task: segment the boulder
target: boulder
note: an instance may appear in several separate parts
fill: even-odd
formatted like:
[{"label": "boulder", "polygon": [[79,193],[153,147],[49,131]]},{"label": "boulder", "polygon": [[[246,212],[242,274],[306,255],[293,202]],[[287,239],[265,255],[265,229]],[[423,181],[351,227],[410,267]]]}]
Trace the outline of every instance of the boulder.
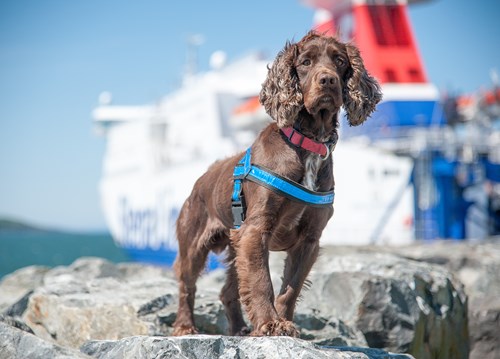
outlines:
[{"label": "boulder", "polygon": [[[364,346],[376,347],[395,352],[409,352],[419,358],[448,357],[467,357],[468,349],[467,312],[467,300],[461,284],[443,267],[386,254],[336,254],[334,249],[327,248],[316,264],[310,276],[311,285],[298,305],[294,320],[301,329],[302,338],[323,345]],[[81,258],[68,267],[58,267],[46,272],[42,283],[28,298],[22,318],[39,337],[76,349],[88,340],[114,340],[134,336],[167,336],[171,334],[177,307],[177,284],[171,270],[137,264],[114,264],[98,258]],[[200,332],[206,334],[226,334],[227,322],[218,295],[224,281],[224,271],[218,270],[205,275],[199,280],[195,312],[195,319]],[[277,291],[282,268],[282,257],[278,254],[271,257],[272,278]]]},{"label": "boulder", "polygon": [[[297,307],[297,317],[307,314],[309,318],[313,317],[327,320],[335,318],[362,332],[369,346],[396,352],[408,352],[418,358],[439,358],[443,357],[466,358],[469,351],[468,338],[467,299],[461,283],[443,267],[407,259],[390,254],[376,253],[344,253],[336,256],[334,247],[324,249],[309,278],[312,284]],[[275,260],[273,266],[276,273],[279,260]]]},{"label": "boulder", "polygon": [[17,320],[4,316],[0,316],[0,358],[24,359],[29,358],[50,358],[59,359],[82,358],[97,358],[101,359],[110,358],[190,358],[194,359],[243,358],[249,359],[256,358],[324,358],[351,359],[413,358],[409,355],[401,354],[393,354],[380,350],[367,348],[331,347],[321,347],[304,340],[286,337],[234,337],[215,335],[201,335],[178,337],[133,336],[114,341],[110,340],[102,341],[88,341],[81,346],[80,350],[64,347],[42,339],[24,330],[19,329],[11,325],[18,326]]},{"label": "boulder", "polygon": [[[133,335],[166,336],[171,334],[177,308],[177,285],[171,270],[133,263],[116,265],[99,258],[81,258],[68,267],[58,267],[47,272],[42,285],[30,295],[25,306],[15,303],[10,307],[19,306],[24,310],[17,312],[39,337],[56,342],[61,345],[77,348],[86,341],[92,339],[118,339]],[[195,319],[200,332],[207,334],[223,334],[227,332],[227,322],[222,304],[218,298],[225,276],[224,271],[218,270],[204,275],[199,281],[196,302]],[[298,316],[299,325],[303,326],[303,337],[324,345],[367,346],[362,333],[335,318],[323,318],[305,313]]]},{"label": "boulder", "polygon": [[456,276],[464,285],[465,291],[468,296],[471,300],[479,299],[492,294],[500,295],[500,237],[497,241],[454,241],[448,240],[419,243],[402,247],[384,247],[380,246],[364,247],[360,250],[375,252],[390,252],[400,256],[419,261],[443,266]]},{"label": "boulder", "polygon": [[90,357],[75,349],[69,348],[65,348],[61,346],[44,340],[36,336],[25,331],[12,326],[0,320],[0,358],[18,359],[33,358],[73,359]]},{"label": "boulder", "polygon": [[22,330],[31,334],[35,334],[34,333],[30,327],[25,323],[21,320],[15,317],[10,316],[1,314],[0,317],[0,322],[1,322],[15,328]]},{"label": "boulder", "polygon": [[44,266],[30,266],[28,267],[22,268],[10,274],[3,277],[0,283],[0,312],[4,311],[10,306],[31,292],[42,284],[44,276],[51,268]]},{"label": "boulder", "polygon": [[122,339],[118,341],[91,341],[84,344],[81,348],[82,352],[92,357],[96,357],[100,359],[113,358],[133,359],[138,358],[180,358],[203,359],[225,359],[234,358],[257,359],[266,358],[270,359],[295,358],[322,358],[347,359],[351,358],[362,359],[378,359],[387,358],[396,359],[411,358],[411,356],[403,354],[391,354],[381,350],[365,348],[335,348],[319,347],[307,341],[286,337],[235,337],[215,335],[196,335],[181,337],[146,337],[136,336]]},{"label": "boulder", "polygon": [[441,241],[425,246],[418,246],[410,252],[404,253],[407,257],[422,261],[441,264],[447,268],[459,278],[465,286],[465,290],[469,298],[469,305],[470,359],[500,358],[500,242],[498,237],[497,240],[472,242],[461,241],[457,242]]},{"label": "boulder", "polygon": [[32,328],[36,335],[47,340],[52,340],[61,345],[77,348],[88,339],[117,339],[134,335],[153,335],[163,334],[154,323],[143,319],[139,312],[144,305],[159,297],[175,293],[176,283],[171,277],[170,271],[156,267],[133,264],[129,265],[125,264],[117,265],[99,258],[81,258],[68,267],[57,267],[47,273],[44,279],[44,284],[36,289],[30,297],[27,308],[23,316],[24,321]]},{"label": "boulder", "polygon": [[335,247],[335,253],[340,254],[349,254],[354,252],[373,253],[383,252],[396,254],[400,256],[422,262],[440,265],[446,268],[458,278],[464,285],[464,290],[468,297],[468,315],[471,351],[470,352],[470,359],[500,358],[500,307],[500,238],[493,238],[487,241],[452,241],[448,240],[416,243],[411,245],[401,247],[387,246]]},{"label": "boulder", "polygon": [[495,359],[500,358],[500,292],[495,296],[484,297],[482,300],[475,300],[472,309],[469,313],[469,321],[471,345],[470,359]]}]

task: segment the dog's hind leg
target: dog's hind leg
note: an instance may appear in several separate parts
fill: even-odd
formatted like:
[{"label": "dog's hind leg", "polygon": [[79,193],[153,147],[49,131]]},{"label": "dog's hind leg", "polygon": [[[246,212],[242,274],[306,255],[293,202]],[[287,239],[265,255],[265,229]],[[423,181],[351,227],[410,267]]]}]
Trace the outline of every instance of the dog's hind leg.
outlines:
[{"label": "dog's hind leg", "polygon": [[[200,274],[205,267],[209,249],[202,241],[202,236],[206,228],[207,220],[206,216],[202,216],[203,211],[197,207],[192,208],[188,199],[182,209],[177,224],[177,235],[179,244],[179,248],[176,260],[174,266],[179,285],[179,300],[177,316],[173,326],[174,328],[173,335],[178,336],[197,333],[194,322],[194,307],[196,288],[196,282]],[[193,223],[189,220],[194,213],[197,217],[197,222]]]},{"label": "dog's hind leg", "polygon": [[227,251],[227,256],[226,261],[228,268],[226,274],[226,281],[220,293],[220,299],[224,305],[229,327],[228,329],[229,335],[245,335],[251,333],[243,318],[238,287],[238,279],[235,264],[235,250],[230,246]]},{"label": "dog's hind leg", "polygon": [[193,251],[187,258],[179,254],[174,265],[179,284],[179,305],[176,319],[173,326],[174,330],[173,335],[177,336],[197,333],[194,323],[194,306],[196,290],[196,282],[200,274],[205,267],[208,251],[203,250],[201,251]]}]

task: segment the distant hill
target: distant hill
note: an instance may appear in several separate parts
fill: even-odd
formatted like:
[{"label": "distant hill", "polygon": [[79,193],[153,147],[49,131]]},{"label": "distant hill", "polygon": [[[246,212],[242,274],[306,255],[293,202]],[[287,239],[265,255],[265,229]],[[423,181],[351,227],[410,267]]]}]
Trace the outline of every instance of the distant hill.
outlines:
[{"label": "distant hill", "polygon": [[14,231],[25,232],[32,232],[49,233],[58,234],[81,235],[109,235],[109,233],[106,229],[98,230],[85,230],[81,231],[75,230],[41,226],[29,223],[25,221],[16,219],[8,218],[0,218],[0,232],[10,232]]},{"label": "distant hill", "polygon": [[20,230],[41,231],[45,231],[45,229],[40,228],[30,224],[17,220],[10,219],[0,218],[0,230]]}]

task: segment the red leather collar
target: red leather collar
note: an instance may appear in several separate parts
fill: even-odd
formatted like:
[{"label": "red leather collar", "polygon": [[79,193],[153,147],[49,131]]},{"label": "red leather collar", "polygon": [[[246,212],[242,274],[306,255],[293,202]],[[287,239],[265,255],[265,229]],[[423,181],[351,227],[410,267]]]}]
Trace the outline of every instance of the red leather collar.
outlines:
[{"label": "red leather collar", "polygon": [[317,142],[307,137],[292,127],[281,128],[282,133],[286,136],[289,142],[296,146],[318,154],[324,159],[328,158],[331,153],[335,147],[336,141],[324,143]]}]

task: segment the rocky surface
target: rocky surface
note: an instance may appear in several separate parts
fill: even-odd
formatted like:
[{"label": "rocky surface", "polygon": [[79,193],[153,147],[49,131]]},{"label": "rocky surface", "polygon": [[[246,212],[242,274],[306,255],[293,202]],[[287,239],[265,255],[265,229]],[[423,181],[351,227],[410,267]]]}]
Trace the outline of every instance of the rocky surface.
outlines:
[{"label": "rocky surface", "polygon": [[204,359],[225,359],[234,358],[257,359],[310,358],[319,359],[323,358],[344,359],[350,358],[365,359],[380,359],[385,358],[398,359],[411,358],[411,356],[402,354],[390,354],[381,350],[365,348],[321,348],[308,341],[286,337],[232,337],[216,335],[196,335],[183,337],[132,337],[123,339],[119,341],[93,341],[85,343],[80,350],[85,354],[102,359],[122,358],[126,359],[145,358],[181,358]]},{"label": "rocky surface", "polygon": [[41,266],[28,266],[30,267],[23,268],[15,272],[15,275],[9,275],[4,277],[0,284],[0,313],[6,310],[6,308],[15,303],[42,284],[44,276],[50,269],[49,267]]},{"label": "rocky surface", "polygon": [[68,348],[50,342],[4,323],[0,320],[0,358],[18,359],[37,358],[69,359],[74,358],[124,359],[151,358],[185,358],[196,359],[243,358],[248,359],[277,358],[312,358],[355,359],[413,358],[409,355],[401,354],[391,354],[378,349],[340,347],[334,348],[320,347],[303,340],[285,337],[238,337],[198,335],[194,336],[175,337],[135,336],[115,341],[88,341],[80,349]]},{"label": "rocky surface", "polygon": [[466,358],[468,350],[467,300],[461,284],[444,268],[406,259],[389,254],[345,254],[341,256],[327,255],[323,254],[310,277],[313,284],[298,307],[297,313],[313,312],[308,315],[323,318],[338,318],[348,325],[361,331],[369,346],[396,352],[408,352],[419,358],[447,357]]},{"label": "rocky surface", "polygon": [[48,341],[46,341],[34,335],[9,325],[0,319],[0,358],[11,359],[44,358],[59,359],[88,358],[90,357],[75,349],[70,348],[66,348]]},{"label": "rocky surface", "polygon": [[[224,271],[215,271],[203,276],[198,283],[195,318],[201,333],[215,335],[180,338],[166,338],[171,332],[177,304],[177,286],[171,270],[136,264],[113,264],[99,258],[83,258],[66,267],[47,268],[28,267],[7,276],[0,283],[0,321],[20,335],[45,342],[43,347],[78,351],[79,346],[88,355],[106,358],[119,351],[141,353],[146,357],[153,357],[173,348],[190,349],[188,357],[196,358],[196,347],[231,348],[249,344],[248,352],[254,354],[264,345],[274,353],[274,340],[283,339],[295,344],[290,347],[300,353],[305,344],[309,349],[320,350],[312,344],[356,347],[328,357],[384,357],[372,352],[365,355],[348,353],[363,347],[377,347],[396,353],[408,352],[419,358],[466,358],[470,348],[472,358],[498,358],[499,302],[500,245],[494,244],[464,244],[446,243],[427,246],[391,247],[337,247],[325,249],[309,278],[312,284],[297,307],[295,321],[300,327],[303,341],[286,338],[235,338],[220,336],[226,332],[227,324],[218,293],[224,281]],[[272,279],[277,289],[282,268],[282,255],[271,256]],[[11,347],[11,339],[20,344],[18,339],[0,334],[0,351]],[[234,349],[239,356],[249,355]],[[305,351],[302,357],[312,357]],[[37,335],[28,334],[29,329]]]},{"label": "rocky surface", "polygon": [[[23,319],[39,337],[57,342],[62,345],[77,348],[87,340],[94,339],[119,339],[127,336],[142,335],[170,335],[177,308],[177,284],[170,270],[135,264],[114,264],[98,258],[83,258],[74,262],[71,266],[54,268],[46,273],[42,285],[17,302],[5,309],[6,313]],[[227,330],[227,323],[222,305],[217,297],[224,280],[224,272],[220,269],[200,278],[195,312],[197,325],[200,331],[207,334],[224,334]],[[302,313],[297,320],[302,325],[304,337],[323,345],[367,346],[361,332],[350,327],[337,318],[323,318]],[[18,273],[14,273],[6,279],[10,283]],[[4,288],[0,284],[0,292]]]},{"label": "rocky surface", "polygon": [[440,241],[401,247],[382,246],[350,247],[338,247],[328,249],[329,255],[334,251],[337,255],[348,254],[354,251],[366,253],[394,253],[406,258],[419,261],[443,266],[456,276],[464,285],[465,291],[468,297],[468,315],[470,339],[470,359],[500,358],[500,301],[500,237],[496,239],[484,242]]},{"label": "rocky surface", "polygon": [[500,237],[496,242],[478,243],[459,243],[455,242],[449,243],[438,242],[429,246],[417,248],[410,253],[406,253],[407,257],[431,263],[438,263],[445,266],[459,278],[465,286],[465,290],[469,298],[469,327],[471,347],[470,359],[500,358]]}]

